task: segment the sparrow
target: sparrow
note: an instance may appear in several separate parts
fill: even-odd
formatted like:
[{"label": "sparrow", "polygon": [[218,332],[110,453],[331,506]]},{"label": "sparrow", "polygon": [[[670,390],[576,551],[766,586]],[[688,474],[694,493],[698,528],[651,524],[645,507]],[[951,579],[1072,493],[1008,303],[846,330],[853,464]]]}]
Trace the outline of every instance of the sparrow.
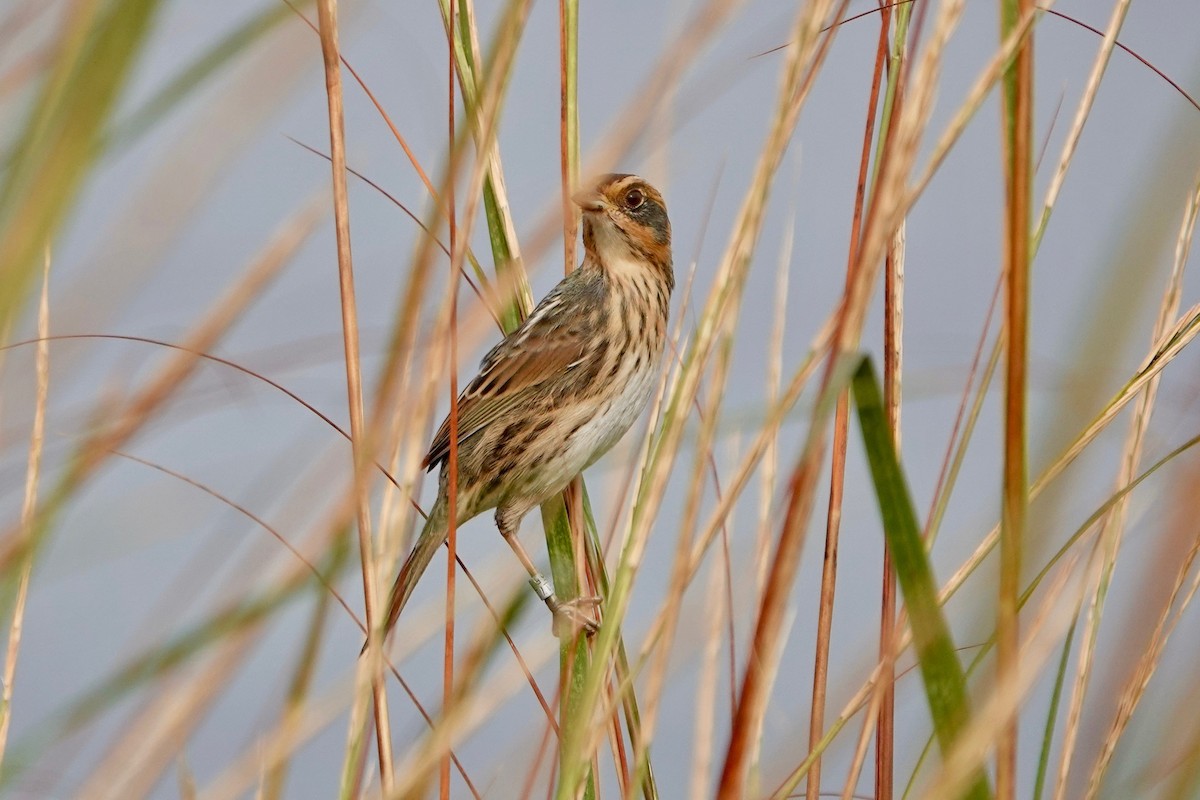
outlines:
[{"label": "sparrow", "polygon": [[[642,178],[631,174],[607,174],[572,199],[582,210],[583,262],[545,296],[523,323],[486,354],[476,375],[458,396],[456,517],[458,526],[493,508],[498,529],[528,573],[530,585],[554,615],[556,631],[562,625],[594,632],[597,626],[578,601],[564,604],[555,594],[552,583],[541,574],[516,536],[523,516],[557,493],[614,445],[639,417],[655,385],[666,340],[670,298],[674,285],[670,226],[662,194]],[[440,467],[438,494],[420,534],[398,574],[390,594],[384,636],[391,631],[420,578],[448,534],[450,425],[447,417],[438,430],[421,465],[429,471]]]}]

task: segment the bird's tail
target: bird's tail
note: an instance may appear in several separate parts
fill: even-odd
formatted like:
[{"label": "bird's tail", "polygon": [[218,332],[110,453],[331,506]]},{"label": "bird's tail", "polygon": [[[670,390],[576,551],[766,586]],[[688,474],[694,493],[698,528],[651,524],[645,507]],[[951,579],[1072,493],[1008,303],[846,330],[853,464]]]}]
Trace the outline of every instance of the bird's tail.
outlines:
[{"label": "bird's tail", "polygon": [[444,498],[439,496],[428,516],[413,548],[402,566],[390,592],[388,609],[384,631],[385,638],[392,629],[415,588],[417,583],[438,549],[444,542],[447,536],[448,509]]}]

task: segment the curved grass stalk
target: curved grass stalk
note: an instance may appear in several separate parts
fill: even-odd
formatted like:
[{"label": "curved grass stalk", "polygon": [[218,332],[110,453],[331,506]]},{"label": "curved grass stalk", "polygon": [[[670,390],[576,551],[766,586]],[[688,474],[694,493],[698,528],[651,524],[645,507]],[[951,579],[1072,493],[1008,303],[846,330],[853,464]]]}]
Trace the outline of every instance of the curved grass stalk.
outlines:
[{"label": "curved grass stalk", "polygon": [[137,433],[195,369],[201,359],[196,353],[211,349],[285,265],[315,227],[318,216],[317,206],[312,205],[303,210],[282,229],[240,280],[215,302],[211,312],[205,316],[172,359],[126,404],[108,415],[111,424],[90,437],[81,445],[68,468],[44,502],[39,504],[32,523],[32,535],[24,539],[7,537],[0,553],[0,568],[9,568],[30,550],[36,553],[44,545],[55,520],[67,500],[89,480],[112,453]]}]

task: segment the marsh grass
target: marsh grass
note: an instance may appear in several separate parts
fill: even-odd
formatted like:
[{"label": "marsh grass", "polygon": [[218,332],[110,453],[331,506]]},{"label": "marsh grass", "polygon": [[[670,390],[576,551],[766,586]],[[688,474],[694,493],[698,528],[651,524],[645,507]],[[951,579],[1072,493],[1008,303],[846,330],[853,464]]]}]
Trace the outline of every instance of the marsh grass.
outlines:
[{"label": "marsh grass", "polygon": [[[1187,636],[1200,575],[1193,514],[1195,423],[1156,424],[1163,380],[1178,380],[1200,320],[1186,280],[1200,191],[1156,199],[1171,214],[1174,244],[1165,281],[1144,275],[1160,298],[1151,328],[1141,331],[1131,309],[1119,343],[1141,360],[1115,359],[1100,411],[1044,403],[1030,372],[1031,352],[1051,350],[1071,368],[1097,363],[1098,331],[1075,351],[1030,339],[1041,291],[1037,258],[1094,111],[1131,4],[1115,0],[1106,27],[1089,26],[1095,47],[1084,88],[1052,125],[1034,116],[1040,30],[1072,19],[1024,0],[998,1],[999,33],[959,97],[942,97],[966,9],[962,0],[870,7],[828,0],[798,3],[758,79],[775,81],[772,105],[737,137],[737,170],[716,169],[698,243],[675,241],[679,292],[666,365],[646,421],[614,456],[610,475],[586,475],[541,511],[549,564],[560,597],[603,597],[600,633],[556,641],[515,573],[486,563],[452,531],[445,573],[425,576],[437,600],[411,606],[390,644],[380,635],[378,610],[420,515],[420,457],[435,415],[453,402],[466,353],[514,328],[533,304],[529,275],[544,260],[575,268],[578,217],[568,198],[584,176],[639,160],[657,136],[685,146],[680,130],[736,82],[707,81],[699,103],[667,103],[704,73],[705,54],[757,7],[725,0],[693,3],[600,135],[580,130],[590,100],[579,91],[593,33],[577,0],[559,0],[556,19],[558,184],[523,237],[505,177],[527,168],[503,134],[519,60],[537,50],[529,0],[477,9],[471,0],[441,0],[438,80],[440,148],[426,156],[405,137],[413,115],[389,109],[387,78],[355,67],[353,14],[333,0],[259,9],[189,57],[130,110],[122,105],[163,9],[147,0],[13,5],[0,20],[0,41],[36,32],[38,59],[3,65],[9,119],[0,197],[0,326],[7,334],[2,376],[5,458],[21,463],[20,501],[0,529],[7,637],[0,702],[0,783],[6,790],[97,797],[310,796],[456,797],[820,797],[1194,797],[1200,783],[1200,728],[1158,722],[1164,697],[1196,699],[1200,686],[1171,657]],[[327,173],[319,199],[293,206],[244,270],[192,307],[175,337],[73,330],[58,317],[57,261],[91,181],[157,132],[229,67],[289,30],[304,31],[324,66],[322,139],[295,138]],[[227,568],[201,554],[165,587],[145,636],[99,658],[30,610],[43,591],[57,603],[106,603],[45,580],[38,567],[78,538],[76,514],[111,474],[138,469],[200,496],[265,539],[231,551]],[[1001,181],[993,311],[944,334],[973,343],[944,441],[902,437],[912,221],[989,102],[1001,109],[993,161]],[[860,58],[868,105],[839,134],[860,142],[840,287],[800,326],[788,287],[807,280],[791,221],[771,255],[771,214],[787,206],[787,160],[844,26],[877,25],[877,40]],[[336,282],[343,412],[287,386],[251,353],[217,355],[272,297],[273,281],[309,256],[308,238],[332,219],[319,268]],[[339,449],[254,450],[260,480],[239,488],[165,462],[151,443],[215,421],[229,394],[195,385],[208,373],[314,418]],[[405,249],[384,315],[362,264],[355,175],[384,195],[383,168],[351,163],[357,125],[382,123],[412,186],[390,198],[407,214]],[[135,381],[115,368],[119,387],[58,388],[56,348],[69,340],[83,348],[153,346],[161,359]],[[878,571],[868,580],[838,576],[844,523],[868,497]],[[48,682],[21,669],[46,644],[90,664],[82,688],[30,696]],[[727,399],[744,395],[742,345],[768,319],[756,412],[734,430]],[[1000,520],[947,535],[948,508],[990,497]],[[1133,610],[1115,585],[1140,566],[1159,590]],[[1061,450],[1034,463],[1035,420],[1058,419]],[[983,451],[993,484],[983,493],[962,479],[969,456]],[[764,302],[747,287],[777,261],[776,296]],[[150,597],[170,570],[152,566],[130,590]],[[1195,114],[1184,82],[1156,70],[1178,104]],[[1131,241],[1162,220],[1134,220],[1118,235]],[[185,533],[196,527],[182,506],[166,517]],[[313,345],[299,344],[284,360],[318,361]],[[1095,277],[1121,292],[1122,263]],[[814,558],[821,563],[812,593],[799,585]],[[363,337],[369,307],[386,335]],[[314,783],[313,758],[338,774]],[[933,487],[925,519],[915,486]],[[1050,171],[1039,206],[1035,178]],[[880,373],[863,352],[882,352]]]}]

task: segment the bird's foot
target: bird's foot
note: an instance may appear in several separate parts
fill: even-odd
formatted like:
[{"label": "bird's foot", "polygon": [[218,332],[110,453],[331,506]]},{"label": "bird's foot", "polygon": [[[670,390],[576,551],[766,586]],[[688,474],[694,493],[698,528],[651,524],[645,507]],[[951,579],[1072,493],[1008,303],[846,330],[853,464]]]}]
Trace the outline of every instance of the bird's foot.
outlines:
[{"label": "bird's foot", "polygon": [[598,621],[595,614],[601,602],[599,597],[581,597],[566,601],[560,601],[556,596],[552,595],[545,600],[553,615],[553,634],[560,639],[573,638],[582,630],[588,636],[594,635],[598,630]]},{"label": "bird's foot", "polygon": [[542,575],[534,573],[529,581],[537,596],[545,602],[553,616],[553,631],[555,636],[561,639],[575,636],[582,629],[589,637],[598,631],[598,623],[595,613],[600,604],[600,597],[581,597],[566,601],[560,600],[554,592],[551,582]]}]

